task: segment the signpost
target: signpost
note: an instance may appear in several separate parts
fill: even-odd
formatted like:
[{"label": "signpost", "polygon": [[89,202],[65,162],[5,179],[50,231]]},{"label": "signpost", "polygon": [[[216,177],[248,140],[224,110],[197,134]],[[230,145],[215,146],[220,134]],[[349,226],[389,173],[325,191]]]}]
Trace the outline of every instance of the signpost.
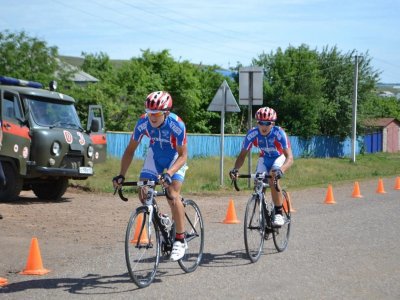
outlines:
[{"label": "signpost", "polygon": [[225,116],[225,112],[240,112],[240,109],[233,95],[229,86],[225,79],[219,88],[216,93],[214,97],[207,110],[210,111],[217,111],[221,112],[221,128],[220,151],[220,185],[223,186],[223,171],[224,149],[224,130]]},{"label": "signpost", "polygon": [[[248,129],[252,128],[252,105],[263,105],[263,87],[264,69],[261,67],[245,67],[239,69],[239,104],[244,105],[248,105]],[[251,150],[248,155],[248,169],[250,174],[252,169],[251,154]],[[251,184],[250,178],[248,181],[249,188]]]}]

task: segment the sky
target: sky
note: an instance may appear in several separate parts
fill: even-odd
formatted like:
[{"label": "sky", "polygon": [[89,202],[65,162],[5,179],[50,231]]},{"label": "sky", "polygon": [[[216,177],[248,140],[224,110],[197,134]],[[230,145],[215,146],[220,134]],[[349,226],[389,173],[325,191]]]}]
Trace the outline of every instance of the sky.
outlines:
[{"label": "sky", "polygon": [[320,52],[326,47],[336,47],[343,55],[355,50],[359,55],[368,54],[374,70],[381,72],[380,81],[384,83],[400,83],[400,0],[248,0],[200,0],[196,1],[186,0],[52,0],[0,0],[0,31],[25,32],[30,36],[45,41],[48,46],[56,46],[60,55],[82,57],[82,53],[93,54],[105,53],[112,59],[127,59],[140,57],[143,50],[160,51],[167,49],[174,59],[181,61],[186,60],[195,64],[218,65],[222,68],[234,67],[240,62],[243,66],[250,66],[253,59],[264,53],[275,53],[278,48],[285,50],[290,46],[297,47],[305,43],[310,49]]}]

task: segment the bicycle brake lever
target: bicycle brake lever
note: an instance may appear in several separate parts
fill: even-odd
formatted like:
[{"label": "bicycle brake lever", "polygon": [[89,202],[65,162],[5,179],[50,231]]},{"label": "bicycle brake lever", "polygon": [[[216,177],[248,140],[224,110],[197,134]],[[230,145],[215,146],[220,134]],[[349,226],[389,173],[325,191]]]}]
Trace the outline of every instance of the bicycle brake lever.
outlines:
[{"label": "bicycle brake lever", "polygon": [[124,197],[122,192],[122,188],[119,188],[118,191],[119,196],[121,200],[126,201],[124,202],[128,201],[128,198]]}]

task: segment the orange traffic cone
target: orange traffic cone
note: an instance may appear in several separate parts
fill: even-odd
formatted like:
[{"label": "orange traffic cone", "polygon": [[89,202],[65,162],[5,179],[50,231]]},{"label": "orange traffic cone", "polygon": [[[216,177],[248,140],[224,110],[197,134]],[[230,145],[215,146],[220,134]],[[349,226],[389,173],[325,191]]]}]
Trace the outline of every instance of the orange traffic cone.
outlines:
[{"label": "orange traffic cone", "polygon": [[400,190],[400,177],[397,177],[396,180],[394,189],[396,190]]},{"label": "orange traffic cone", "polygon": [[131,243],[138,243],[139,240],[139,244],[148,244],[149,242],[146,226],[144,226],[142,233],[141,237],[140,235],[140,241],[139,238],[140,232],[143,221],[143,214],[139,214],[137,219],[136,221],[136,225],[135,230],[134,237],[131,241]]},{"label": "orange traffic cone", "polygon": [[354,183],[354,187],[352,195],[353,198],[361,198],[363,197],[360,192],[359,184],[360,183],[356,182]]},{"label": "orange traffic cone", "polygon": [[[283,201],[283,208],[285,211],[289,211],[290,208],[290,212],[295,212],[297,211],[293,208],[290,195],[288,192],[286,192],[288,201],[287,202],[285,201]],[[288,209],[287,205],[288,206],[290,207]],[[288,202],[288,204],[286,203]]]},{"label": "orange traffic cone", "polygon": [[27,275],[42,275],[46,274],[51,271],[43,268],[42,260],[39,248],[38,240],[34,237],[31,241],[30,250],[25,269],[21,272],[18,274]]},{"label": "orange traffic cone", "polygon": [[382,181],[381,177],[378,181],[378,186],[376,192],[377,193],[383,194],[387,192],[384,189],[383,179]]},{"label": "orange traffic cone", "polygon": [[334,204],[336,203],[334,199],[332,187],[331,183],[330,185],[329,183],[327,193],[325,198],[325,202],[323,203],[328,204]]},{"label": "orange traffic cone", "polygon": [[222,222],[225,224],[236,224],[241,222],[237,219],[237,218],[235,209],[233,200],[231,199],[229,203],[227,213],[224,221]]},{"label": "orange traffic cone", "polygon": [[5,278],[0,277],[0,287],[3,286],[7,285],[8,283],[7,279]]}]

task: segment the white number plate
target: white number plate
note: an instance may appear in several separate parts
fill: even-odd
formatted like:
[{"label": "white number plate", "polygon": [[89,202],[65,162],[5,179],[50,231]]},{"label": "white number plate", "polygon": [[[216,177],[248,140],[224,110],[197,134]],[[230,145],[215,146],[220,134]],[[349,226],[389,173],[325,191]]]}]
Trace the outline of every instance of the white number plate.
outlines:
[{"label": "white number plate", "polygon": [[82,174],[93,174],[93,170],[92,167],[79,167],[79,173]]}]

